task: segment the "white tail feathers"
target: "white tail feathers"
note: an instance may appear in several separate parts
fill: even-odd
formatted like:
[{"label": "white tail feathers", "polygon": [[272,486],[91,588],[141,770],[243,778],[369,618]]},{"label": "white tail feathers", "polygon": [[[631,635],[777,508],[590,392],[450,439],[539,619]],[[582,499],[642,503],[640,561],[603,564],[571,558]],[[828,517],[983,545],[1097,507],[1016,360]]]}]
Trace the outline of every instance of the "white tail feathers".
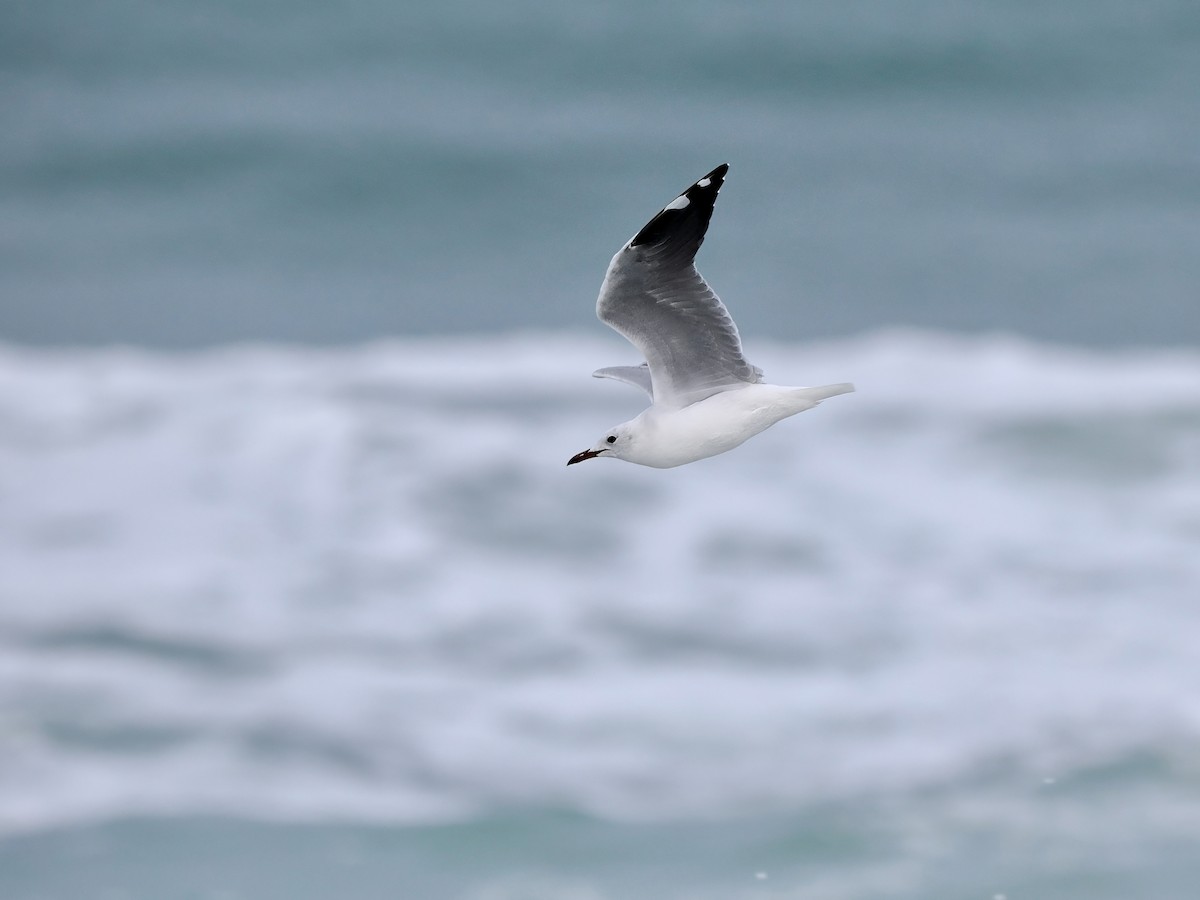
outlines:
[{"label": "white tail feathers", "polygon": [[831,397],[855,391],[855,386],[851,382],[796,389],[797,393],[804,398],[811,401],[815,404]]}]

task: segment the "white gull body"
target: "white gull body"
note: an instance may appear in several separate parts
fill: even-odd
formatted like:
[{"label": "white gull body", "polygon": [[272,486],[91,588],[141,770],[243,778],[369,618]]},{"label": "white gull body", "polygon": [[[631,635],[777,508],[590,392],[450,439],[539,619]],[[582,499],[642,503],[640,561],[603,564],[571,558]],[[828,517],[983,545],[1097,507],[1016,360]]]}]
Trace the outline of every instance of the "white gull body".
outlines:
[{"label": "white gull body", "polygon": [[762,371],[745,360],[736,326],[724,305],[696,270],[693,259],[705,235],[728,165],[720,165],[665,207],[611,259],[597,302],[597,316],[631,342],[647,360],[642,365],[602,368],[593,375],[624,381],[645,390],[653,404],[638,417],[609,429],[593,447],[573,456],[568,465],[603,456],[659,468],[669,468],[727,452],[780,420],[812,408],[824,399],[855,390],[849,383],[810,387],[787,387],[762,383]]}]

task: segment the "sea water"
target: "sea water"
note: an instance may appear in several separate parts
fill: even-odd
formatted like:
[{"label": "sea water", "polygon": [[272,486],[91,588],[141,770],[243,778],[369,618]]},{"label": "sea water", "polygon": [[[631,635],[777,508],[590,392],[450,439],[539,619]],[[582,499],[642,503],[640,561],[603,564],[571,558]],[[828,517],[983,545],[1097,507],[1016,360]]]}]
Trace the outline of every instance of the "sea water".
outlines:
[{"label": "sea water", "polygon": [[[1193,0],[831,3],[276,2],[17,2],[0,14],[0,900],[643,900],[964,900],[1188,900],[1200,882],[1200,192],[1200,8]],[[637,391],[588,377],[593,368],[641,361],[592,314],[609,256],[676,193],[723,161],[732,167],[698,263],[740,324],[750,360],[784,385],[855,381],[859,390],[776,426],[730,454],[666,472],[599,460],[567,469],[564,462],[644,406]]]},{"label": "sea water", "polygon": [[245,340],[356,342],[381,336],[542,328],[582,330],[610,255],[678,192],[723,161],[732,166],[699,264],[746,332],[802,340],[897,325],[975,331],[1010,330],[1069,344],[1200,342],[1196,286],[1200,281],[1200,7],[1192,0],[1072,0],[965,4],[936,0],[860,3],[768,2],[550,3],[545,0],[321,3],[116,0],[97,5],[45,0],[9,3],[0,18],[0,336],[40,344],[119,342],[179,347]]},{"label": "sea water", "polygon": [[611,343],[549,334],[384,342],[345,349],[227,348],[184,354],[108,349],[61,352],[5,347],[0,360],[0,893],[9,898],[94,897],[1185,897],[1200,877],[1196,605],[1200,584],[1200,354],[1086,351],[1020,340],[885,331],[849,340],[806,344],[759,342],[751,358],[781,382],[856,380],[859,390],[778,425],[733,453],[667,472],[600,459],[567,469],[566,459],[644,403],[637,390],[587,377],[589,364],[624,362]]}]

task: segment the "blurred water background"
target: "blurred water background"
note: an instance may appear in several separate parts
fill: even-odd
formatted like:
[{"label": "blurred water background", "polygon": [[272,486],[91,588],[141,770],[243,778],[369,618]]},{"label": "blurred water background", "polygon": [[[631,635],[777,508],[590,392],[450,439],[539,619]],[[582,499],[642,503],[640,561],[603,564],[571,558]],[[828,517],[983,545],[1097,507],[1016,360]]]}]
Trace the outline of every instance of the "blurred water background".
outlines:
[{"label": "blurred water background", "polygon": [[[119,3],[9,2],[0,15],[0,897],[9,898],[452,898],[456,900],[683,898],[1177,900],[1200,884],[1200,108],[1200,8],[1191,2],[608,3]],[[721,161],[733,165],[699,264],[739,321],[750,358],[781,384],[855,380],[858,388],[722,457],[666,473],[602,461],[566,470],[564,460],[642,406],[637,392],[589,378],[592,367],[638,361],[591,311],[610,254],[675,193]]]}]

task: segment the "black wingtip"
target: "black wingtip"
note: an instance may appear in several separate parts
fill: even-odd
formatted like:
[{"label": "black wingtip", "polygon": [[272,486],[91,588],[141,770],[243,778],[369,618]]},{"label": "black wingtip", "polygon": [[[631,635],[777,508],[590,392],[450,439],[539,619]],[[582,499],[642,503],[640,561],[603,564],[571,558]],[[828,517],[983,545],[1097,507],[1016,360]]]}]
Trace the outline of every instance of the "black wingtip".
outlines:
[{"label": "black wingtip", "polygon": [[729,168],[728,164],[723,163],[695,182],[649,221],[630,242],[630,246],[654,245],[679,242],[681,250],[686,246],[693,255],[703,241],[718,194]]}]

